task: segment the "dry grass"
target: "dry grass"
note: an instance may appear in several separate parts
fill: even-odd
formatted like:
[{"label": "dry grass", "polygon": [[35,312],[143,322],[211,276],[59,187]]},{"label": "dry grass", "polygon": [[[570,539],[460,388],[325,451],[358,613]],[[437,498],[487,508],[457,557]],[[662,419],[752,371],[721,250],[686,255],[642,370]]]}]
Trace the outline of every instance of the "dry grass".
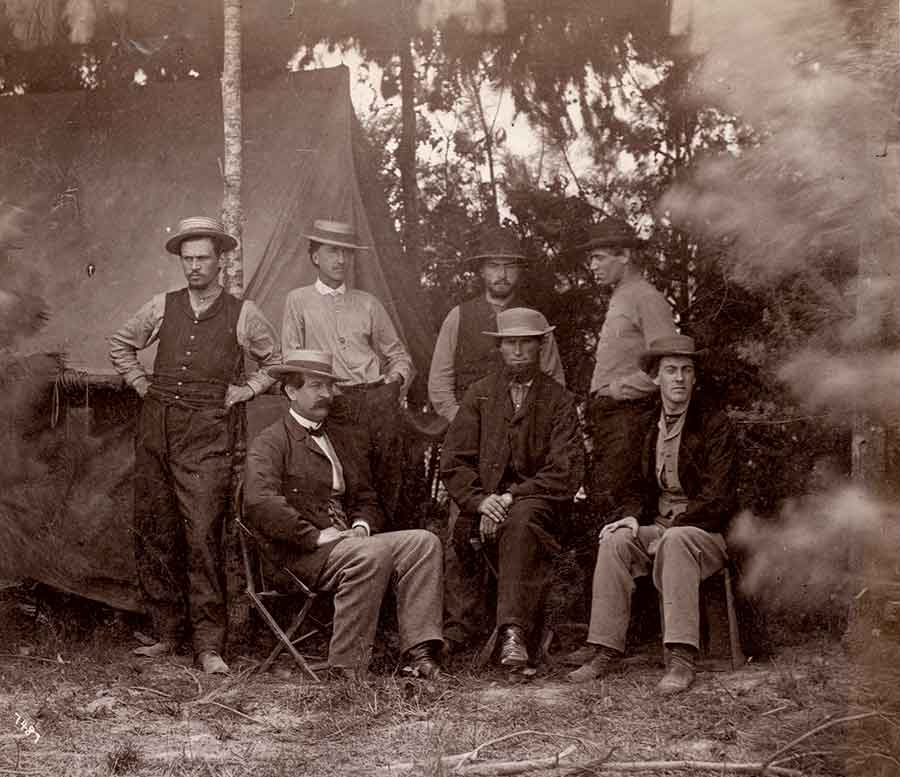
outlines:
[{"label": "dry grass", "polygon": [[[466,660],[456,660],[447,679],[432,684],[391,675],[392,663],[381,661],[384,672],[367,685],[343,682],[309,685],[295,671],[289,678],[253,675],[238,681],[204,677],[191,669],[187,655],[160,664],[131,657],[129,624],[113,619],[78,637],[70,624],[36,622],[18,610],[0,614],[6,636],[5,654],[32,647],[29,656],[0,656],[0,772],[75,777],[118,775],[190,777],[239,777],[389,775],[388,764],[414,761],[419,765],[407,774],[435,776],[450,773],[439,759],[517,732],[534,732],[508,738],[479,752],[479,759],[519,760],[546,756],[576,744],[570,764],[641,760],[764,761],[785,744],[829,719],[875,709],[885,714],[823,730],[784,753],[783,764],[809,775],[900,775],[900,680],[896,646],[888,641],[852,662],[837,642],[820,638],[777,651],[772,661],[733,672],[702,672],[693,691],[676,699],[661,700],[653,691],[663,669],[651,660],[631,662],[607,680],[588,687],[573,687],[563,682],[564,667],[551,666],[532,681],[513,684],[499,671],[473,675]],[[26,740],[16,725],[16,713],[33,722],[41,741]],[[231,657],[237,673],[251,666],[251,658]]]}]

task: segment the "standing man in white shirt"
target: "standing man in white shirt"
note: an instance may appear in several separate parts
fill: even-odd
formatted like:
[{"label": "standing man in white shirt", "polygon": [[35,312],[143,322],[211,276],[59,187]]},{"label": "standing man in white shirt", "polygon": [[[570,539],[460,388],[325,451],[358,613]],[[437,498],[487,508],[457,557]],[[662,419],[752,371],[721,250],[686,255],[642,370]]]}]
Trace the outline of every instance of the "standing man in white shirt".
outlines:
[{"label": "standing man in white shirt", "polygon": [[399,404],[414,374],[411,357],[381,302],[373,294],[346,286],[346,279],[359,251],[364,250],[352,226],[340,221],[316,220],[304,235],[309,241],[309,259],[317,269],[318,278],[314,284],[291,290],[286,299],[282,330],[283,350],[309,349],[333,353],[334,371],[340,381],[331,410],[331,424],[355,428],[359,443],[368,451],[373,480],[383,510],[390,521],[395,519],[401,491],[403,458]]}]

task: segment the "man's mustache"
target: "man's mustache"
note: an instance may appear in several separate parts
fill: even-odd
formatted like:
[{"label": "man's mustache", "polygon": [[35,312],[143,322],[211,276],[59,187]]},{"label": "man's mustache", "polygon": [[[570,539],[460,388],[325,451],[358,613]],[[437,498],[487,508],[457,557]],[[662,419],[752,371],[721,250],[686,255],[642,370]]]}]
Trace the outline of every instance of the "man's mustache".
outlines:
[{"label": "man's mustache", "polygon": [[313,408],[330,408],[332,401],[331,399],[319,399],[314,403]]}]

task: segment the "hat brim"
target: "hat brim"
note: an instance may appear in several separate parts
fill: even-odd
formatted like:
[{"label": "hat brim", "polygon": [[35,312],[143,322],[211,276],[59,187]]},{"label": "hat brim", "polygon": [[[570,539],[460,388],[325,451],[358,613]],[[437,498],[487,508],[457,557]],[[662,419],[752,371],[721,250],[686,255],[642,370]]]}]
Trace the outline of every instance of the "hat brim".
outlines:
[{"label": "hat brim", "polygon": [[273,365],[265,370],[273,378],[280,379],[288,375],[299,374],[304,374],[328,379],[336,383],[347,382],[330,372],[325,371],[303,366],[291,365],[281,364],[283,365]]},{"label": "hat brim", "polygon": [[483,334],[496,338],[525,337],[541,337],[555,330],[556,326],[550,326],[544,330],[540,330],[520,328],[515,328],[502,332],[496,332],[482,331]]},{"label": "hat brim", "polygon": [[237,240],[232,236],[226,233],[215,230],[198,228],[199,229],[177,234],[167,240],[165,247],[166,251],[175,255],[180,255],[180,245],[185,240],[194,238],[207,237],[212,239],[218,242],[222,251],[230,251],[235,249],[238,244]]},{"label": "hat brim", "polygon": [[689,352],[688,351],[669,349],[671,350],[649,350],[642,354],[639,360],[642,368],[645,372],[657,361],[666,356],[674,356],[685,357],[693,359],[702,359],[709,353],[708,349],[701,349]]},{"label": "hat brim", "polygon": [[594,248],[638,248],[643,246],[646,242],[639,238],[618,240],[602,238],[595,238],[569,249],[573,252],[584,252]]},{"label": "hat brim", "polygon": [[329,237],[321,235],[302,233],[303,237],[310,241],[314,241],[320,244],[330,245],[338,247],[342,247],[357,250],[369,250],[370,246],[358,245],[349,241]]},{"label": "hat brim", "polygon": [[498,259],[515,260],[519,263],[527,263],[527,257],[522,254],[497,252],[492,253],[482,253],[469,257],[468,262],[478,262],[489,259]]}]

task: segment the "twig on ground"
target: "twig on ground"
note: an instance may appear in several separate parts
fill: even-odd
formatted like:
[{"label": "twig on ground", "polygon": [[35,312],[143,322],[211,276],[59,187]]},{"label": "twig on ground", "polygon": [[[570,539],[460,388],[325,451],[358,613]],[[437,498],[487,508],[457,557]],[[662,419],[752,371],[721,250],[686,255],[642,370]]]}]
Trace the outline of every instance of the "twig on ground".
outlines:
[{"label": "twig on ground", "polygon": [[765,774],[767,770],[774,773],[771,764],[786,752],[798,744],[815,735],[834,726],[866,719],[874,717],[883,717],[881,712],[870,711],[870,712],[856,714],[838,718],[833,718],[829,719],[786,744],[777,750],[762,764],[761,773]]},{"label": "twig on ground", "polygon": [[61,663],[56,659],[50,659],[38,656],[22,655],[11,653],[0,653],[0,657],[7,657],[22,660],[26,660],[50,663],[58,666]]},{"label": "twig on ground", "polygon": [[207,704],[214,705],[257,724],[274,730],[278,730],[276,726],[249,715],[229,706],[213,700],[211,700],[204,703]]},{"label": "twig on ground", "polygon": [[506,775],[521,774],[533,770],[557,768],[561,765],[561,761],[567,758],[577,749],[575,745],[570,745],[562,751],[551,756],[520,761],[502,761],[482,762],[470,765],[463,770],[460,774],[469,775],[481,774],[488,775]]},{"label": "twig on ground", "polygon": [[46,770],[25,770],[21,769],[0,767],[0,774],[27,775],[44,775]]},{"label": "twig on ground", "polygon": [[128,690],[132,690],[148,692],[166,698],[170,699],[174,698],[172,695],[155,689],[143,686],[128,686]]},{"label": "twig on ground", "polygon": [[769,710],[760,714],[761,717],[765,716],[772,715],[782,712],[788,709],[796,703],[794,702],[790,702],[779,707]]},{"label": "twig on ground", "polygon": [[[576,767],[574,771],[568,773],[569,777],[577,777],[581,775],[592,774],[598,775],[605,772],[679,771],[683,770],[694,771],[704,770],[711,771],[721,774],[757,774],[765,767],[760,763],[743,763],[707,761],[686,761],[645,761],[623,762],[592,762]],[[783,777],[804,777],[804,773],[798,770],[780,767],[768,766],[769,773]]]},{"label": "twig on ground", "polygon": [[180,665],[175,665],[185,671],[194,681],[197,687],[197,698],[201,697],[203,693],[203,689],[199,679],[196,674],[187,667]]}]

